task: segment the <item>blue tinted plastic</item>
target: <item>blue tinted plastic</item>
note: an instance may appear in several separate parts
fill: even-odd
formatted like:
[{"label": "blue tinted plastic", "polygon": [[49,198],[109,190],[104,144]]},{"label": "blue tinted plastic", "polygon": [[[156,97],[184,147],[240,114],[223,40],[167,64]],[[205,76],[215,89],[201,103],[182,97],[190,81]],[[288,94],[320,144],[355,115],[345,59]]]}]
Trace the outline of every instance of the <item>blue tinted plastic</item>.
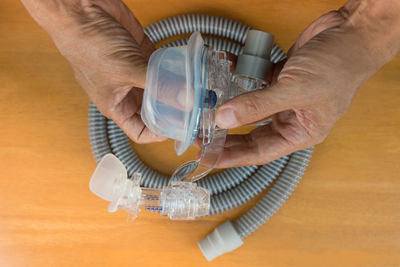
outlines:
[{"label": "blue tinted plastic", "polygon": [[205,96],[205,89],[202,83],[202,55],[204,47],[203,41],[200,34],[192,34],[187,46],[159,49],[151,55],[148,66],[146,77],[146,87],[144,92],[141,116],[147,127],[155,134],[176,140],[175,147],[176,153],[179,155],[183,154],[196,138],[202,115],[202,108]]}]

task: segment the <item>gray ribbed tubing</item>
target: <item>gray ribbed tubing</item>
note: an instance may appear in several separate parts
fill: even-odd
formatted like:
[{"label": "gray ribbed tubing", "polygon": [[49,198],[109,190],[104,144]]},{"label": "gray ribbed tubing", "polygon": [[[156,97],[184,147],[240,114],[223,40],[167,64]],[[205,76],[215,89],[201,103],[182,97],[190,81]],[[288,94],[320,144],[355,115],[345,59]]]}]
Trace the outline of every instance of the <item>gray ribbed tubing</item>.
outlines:
[{"label": "gray ribbed tubing", "polygon": [[[242,238],[253,232],[276,212],[290,195],[303,174],[311,156],[312,148],[296,152],[261,166],[248,166],[228,169],[223,172],[209,176],[198,181],[198,185],[209,190],[211,194],[211,214],[217,214],[236,207],[243,204],[263,191],[272,184],[271,188],[257,204],[234,223],[236,229]],[[211,36],[205,37],[204,42],[216,50],[223,50],[238,55],[241,51],[250,27],[232,20],[219,17],[204,15],[180,15],[182,16],[170,17],[145,27],[145,32],[153,43],[178,35],[191,33],[197,31]],[[161,174],[147,167],[136,155],[130,145],[129,139],[121,129],[112,121],[103,116],[94,105],[90,103],[89,112],[89,132],[92,151],[97,162],[107,153],[113,153],[121,160],[126,167],[130,177],[135,172],[142,172],[142,186],[156,188],[160,188],[167,185],[169,177]],[[285,58],[285,53],[275,44],[271,52],[271,61],[275,63]],[[167,43],[166,47],[183,45],[187,44],[187,38]]]}]

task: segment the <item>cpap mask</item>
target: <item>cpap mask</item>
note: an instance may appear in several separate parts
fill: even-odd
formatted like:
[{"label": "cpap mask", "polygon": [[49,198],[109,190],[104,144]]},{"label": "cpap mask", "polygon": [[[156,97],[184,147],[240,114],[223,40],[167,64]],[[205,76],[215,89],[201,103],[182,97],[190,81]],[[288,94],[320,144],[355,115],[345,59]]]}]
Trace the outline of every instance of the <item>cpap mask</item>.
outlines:
[{"label": "cpap mask", "polygon": [[127,210],[131,219],[135,219],[141,208],[154,210],[173,219],[187,220],[208,215],[210,206],[210,194],[208,190],[197,186],[194,182],[206,176],[213,168],[218,161],[223,151],[227,133],[227,129],[220,129],[215,122],[215,116],[217,108],[226,101],[236,96],[253,90],[267,87],[267,77],[272,65],[269,59],[273,44],[274,37],[267,33],[255,30],[249,30],[243,51],[238,57],[235,73],[230,72],[231,62],[227,59],[225,51],[213,51],[210,46],[205,45],[200,33],[196,32],[191,35],[186,46],[163,48],[156,50],[149,59],[146,77],[146,85],[142,102],[141,117],[146,126],[155,134],[175,140],[175,151],[178,156],[182,155],[190,146],[195,145],[200,147],[199,157],[183,164],[173,174],[168,185],[160,189],[140,187],[141,173],[136,173],[129,179],[125,167],[113,154],[107,154],[99,163],[90,181],[90,188],[93,193],[110,202],[108,210],[112,212],[121,209]]}]

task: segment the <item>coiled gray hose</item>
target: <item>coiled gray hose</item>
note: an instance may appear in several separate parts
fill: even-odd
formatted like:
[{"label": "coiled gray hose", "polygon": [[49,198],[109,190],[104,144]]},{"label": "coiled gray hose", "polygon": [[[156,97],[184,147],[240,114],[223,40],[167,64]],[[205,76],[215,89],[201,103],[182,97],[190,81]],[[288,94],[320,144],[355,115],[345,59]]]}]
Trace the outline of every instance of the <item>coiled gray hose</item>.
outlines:
[{"label": "coiled gray hose", "polygon": [[[212,175],[198,181],[198,185],[209,190],[211,194],[211,203],[210,214],[217,214],[236,207],[243,204],[265,190],[269,185],[274,184],[261,200],[250,210],[234,222],[234,226],[242,239],[254,231],[274,214],[291,194],[303,174],[312,153],[312,148],[296,152],[261,166],[251,166],[232,168],[220,173]],[[240,53],[250,27],[232,20],[219,17],[204,15],[181,15],[159,21],[146,27],[145,32],[153,43],[178,35],[199,31],[204,34],[213,36],[205,38],[205,43],[210,45],[214,50],[224,50],[236,55]],[[90,103],[89,112],[89,132],[92,151],[97,162],[107,153],[113,153],[124,163],[130,177],[135,172],[142,172],[142,186],[156,188],[160,188],[167,185],[169,177],[163,175],[147,167],[136,155],[130,145],[129,139],[121,129],[112,121],[103,116],[94,105]],[[276,44],[271,53],[271,61],[278,62],[287,56]],[[165,46],[185,45],[188,39],[182,39],[170,43]]]}]

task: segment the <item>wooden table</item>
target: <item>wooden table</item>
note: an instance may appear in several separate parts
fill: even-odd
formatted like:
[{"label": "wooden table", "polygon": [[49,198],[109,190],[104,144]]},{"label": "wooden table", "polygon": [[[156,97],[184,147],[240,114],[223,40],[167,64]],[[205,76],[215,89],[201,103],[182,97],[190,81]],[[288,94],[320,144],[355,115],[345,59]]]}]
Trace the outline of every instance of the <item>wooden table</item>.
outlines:
[{"label": "wooden table", "polygon": [[[96,165],[92,156],[88,140],[87,119],[88,98],[75,82],[70,68],[47,36],[32,20],[19,2],[14,0],[1,0],[0,6],[0,266],[250,266],[400,266],[400,57],[388,64],[363,86],[350,109],[336,125],[325,142],[316,147],[311,163],[302,181],[292,196],[277,214],[254,234],[246,238],[242,247],[209,263],[205,260],[196,243],[226,219],[234,219],[251,207],[254,202],[220,215],[192,222],[178,222],[144,211],[133,224],[126,222],[126,213],[109,214],[106,210],[107,204],[89,191],[88,181]],[[275,34],[278,44],[287,50],[302,30],[320,14],[339,7],[344,1],[236,1],[161,0],[147,1],[127,1],[139,20],[145,25],[167,16],[190,12],[226,16]],[[166,153],[172,145],[166,144],[134,147],[145,162],[168,174],[176,165],[176,161],[152,156]]]}]

